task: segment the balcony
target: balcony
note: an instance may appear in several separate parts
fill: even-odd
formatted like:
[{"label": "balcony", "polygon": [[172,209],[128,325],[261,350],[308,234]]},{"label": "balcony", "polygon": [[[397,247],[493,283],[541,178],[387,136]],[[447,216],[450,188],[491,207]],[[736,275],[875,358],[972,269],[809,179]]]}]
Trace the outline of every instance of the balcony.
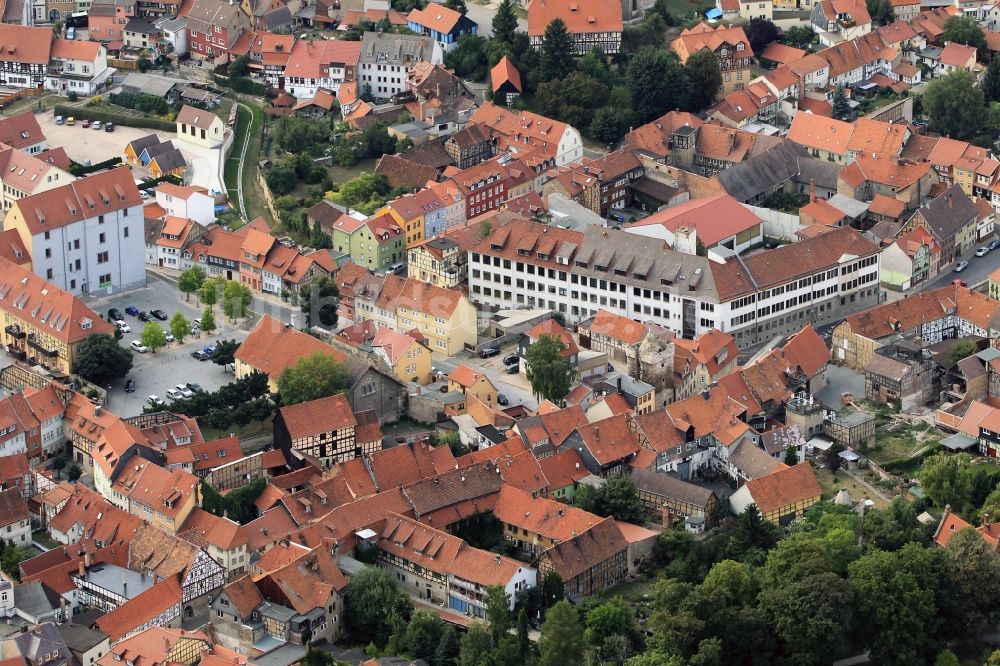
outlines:
[{"label": "balcony", "polygon": [[46,356],[53,357],[58,356],[58,350],[53,348],[48,348],[38,341],[35,335],[32,334],[27,337],[27,342],[30,347],[37,350]]},{"label": "balcony", "polygon": [[9,325],[4,328],[7,335],[15,339],[23,339],[27,336],[26,332],[15,325]]}]

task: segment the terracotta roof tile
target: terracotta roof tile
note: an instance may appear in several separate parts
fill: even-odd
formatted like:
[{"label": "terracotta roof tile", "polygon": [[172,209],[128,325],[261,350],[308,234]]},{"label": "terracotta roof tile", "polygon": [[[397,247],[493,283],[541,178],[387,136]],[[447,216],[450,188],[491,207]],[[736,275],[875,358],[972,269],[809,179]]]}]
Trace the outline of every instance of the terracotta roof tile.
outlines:
[{"label": "terracotta roof tile", "polygon": [[565,345],[561,355],[568,357],[579,353],[579,348],[572,336],[567,330],[554,319],[548,319],[536,325],[526,333],[527,337],[532,340],[537,340],[544,335],[556,338]]},{"label": "terracotta roof tile", "polygon": [[562,542],[544,552],[542,558],[550,561],[554,569],[564,581],[568,581],[596,566],[615,557],[627,549],[628,545],[614,518],[609,517],[602,520],[596,525],[586,530],[574,538]]},{"label": "terracotta roof tile", "polygon": [[288,406],[280,407],[279,412],[292,439],[296,439],[357,426],[358,422],[346,397],[342,393],[328,397]]},{"label": "terracotta roof tile", "polygon": [[119,606],[96,621],[96,625],[99,630],[109,635],[112,641],[116,642],[129,635],[138,628],[162,614],[173,606],[179,606],[183,597],[178,575],[171,575]]},{"label": "terracotta roof tile", "polygon": [[383,492],[401,486],[405,486],[455,468],[456,462],[449,448],[444,446],[434,448],[422,443],[412,443],[374,452],[369,458],[369,465],[379,490]]},{"label": "terracotta roof tile", "polygon": [[600,522],[601,518],[579,508],[543,498],[534,498],[527,492],[505,485],[501,490],[494,513],[498,519],[505,523],[557,541],[565,541],[583,533]]},{"label": "terracotta roof tile", "polygon": [[811,465],[807,461],[791,467],[781,469],[760,478],[748,480],[747,487],[760,512],[766,513],[794,505],[799,502],[811,499],[818,499],[822,492]]},{"label": "terracotta roof tile", "polygon": [[539,0],[528,3],[528,33],[532,36],[542,36],[547,26],[556,18],[562,19],[570,34],[597,33],[620,33],[623,28],[623,21],[621,4],[599,0]]},{"label": "terracotta roof tile", "polygon": [[294,365],[300,358],[316,353],[321,353],[342,362],[346,359],[346,355],[311,336],[281,323],[267,315],[263,315],[240,346],[235,355],[236,359],[271,376],[275,382],[284,370]]},{"label": "terracotta roof tile", "polygon": [[553,491],[572,486],[590,474],[576,449],[570,448],[555,455],[546,457],[538,462],[549,483],[550,490]]}]

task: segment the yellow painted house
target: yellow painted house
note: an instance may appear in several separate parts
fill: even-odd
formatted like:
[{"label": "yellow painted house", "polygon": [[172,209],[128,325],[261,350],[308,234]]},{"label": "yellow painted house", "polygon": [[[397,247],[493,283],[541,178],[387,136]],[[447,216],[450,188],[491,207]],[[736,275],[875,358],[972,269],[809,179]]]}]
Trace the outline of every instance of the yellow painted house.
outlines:
[{"label": "yellow painted house", "polygon": [[404,231],[405,239],[405,247],[409,249],[423,242],[425,237],[424,226],[424,212],[416,200],[416,195],[407,195],[390,202],[377,211],[372,217],[387,214],[391,216]]},{"label": "yellow painted house", "polygon": [[473,396],[482,402],[491,406],[495,405],[498,390],[485,373],[475,371],[469,366],[463,364],[456,367],[448,377],[450,392],[458,392],[468,396]]},{"label": "yellow painted house", "polygon": [[412,278],[405,279],[389,273],[385,278],[377,297],[373,299],[360,294],[355,297],[355,320],[374,320],[383,326],[405,333],[416,329],[426,340],[426,345],[432,352],[450,356],[476,345],[477,337],[477,310],[466,295],[456,290],[447,289]]},{"label": "yellow painted house", "polygon": [[431,370],[431,351],[414,337],[408,334],[383,327],[378,329],[372,343],[372,352],[377,356],[383,359],[391,369],[396,378],[405,383],[413,382],[419,385],[424,385],[433,381]]}]

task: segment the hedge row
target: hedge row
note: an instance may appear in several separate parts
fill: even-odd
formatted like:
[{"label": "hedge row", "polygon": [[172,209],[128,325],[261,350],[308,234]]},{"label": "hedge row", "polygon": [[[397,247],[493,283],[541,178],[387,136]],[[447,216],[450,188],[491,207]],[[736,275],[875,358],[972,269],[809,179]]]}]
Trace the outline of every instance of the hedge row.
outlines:
[{"label": "hedge row", "polygon": [[98,163],[87,166],[79,163],[72,163],[69,170],[71,174],[78,177],[113,167],[122,162],[122,157],[115,157]]},{"label": "hedge row", "polygon": [[172,122],[149,118],[143,118],[96,110],[86,107],[73,107],[61,105],[56,105],[53,110],[54,115],[107,122],[111,122],[118,125],[152,129],[170,132],[176,131],[176,124]]}]

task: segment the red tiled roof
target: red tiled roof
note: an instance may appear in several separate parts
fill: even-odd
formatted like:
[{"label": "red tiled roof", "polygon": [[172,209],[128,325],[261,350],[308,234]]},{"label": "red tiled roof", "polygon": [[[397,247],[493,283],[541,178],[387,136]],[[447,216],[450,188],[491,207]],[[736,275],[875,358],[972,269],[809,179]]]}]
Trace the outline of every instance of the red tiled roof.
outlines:
[{"label": "red tiled roof", "polygon": [[807,461],[796,465],[777,470],[763,477],[749,480],[746,485],[758,509],[764,514],[794,505],[799,502],[820,497],[822,492],[811,465]]},{"label": "red tiled roof", "polygon": [[109,635],[112,641],[116,642],[144,624],[152,620],[174,606],[179,606],[183,597],[178,575],[171,575],[114,609],[97,620],[96,625],[99,630]]},{"label": "red tiled roof", "polygon": [[518,92],[522,91],[520,75],[518,71],[508,57],[504,55],[491,70],[490,74],[491,80],[491,84],[493,92],[497,92],[503,84],[509,82]]},{"label": "red tiled roof", "polygon": [[292,440],[358,426],[358,422],[345,395],[338,394],[332,396],[293,405],[280,407],[279,412]]},{"label": "red tiled roof", "polygon": [[236,359],[268,375],[276,382],[284,370],[295,365],[299,359],[317,353],[327,355],[339,362],[346,360],[346,354],[301,331],[285,325],[265,314],[257,323],[240,346],[235,355]]},{"label": "red tiled roof", "polygon": [[619,3],[600,0],[534,0],[528,3],[528,35],[541,37],[552,20],[559,17],[565,23],[567,31],[571,34],[596,33],[621,33],[623,28],[622,8]]}]

